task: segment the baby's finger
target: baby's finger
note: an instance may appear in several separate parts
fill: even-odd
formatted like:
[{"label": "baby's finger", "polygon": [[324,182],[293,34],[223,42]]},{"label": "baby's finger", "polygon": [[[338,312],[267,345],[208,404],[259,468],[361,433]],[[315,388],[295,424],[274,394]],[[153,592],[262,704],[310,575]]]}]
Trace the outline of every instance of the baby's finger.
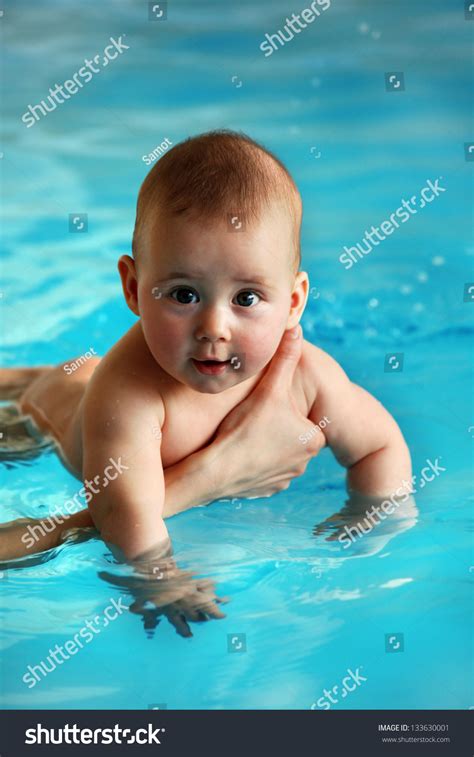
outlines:
[{"label": "baby's finger", "polygon": [[164,614],[166,614],[170,622],[175,628],[178,634],[185,638],[193,637],[193,635],[183,613],[178,612],[174,611],[169,611]]},{"label": "baby's finger", "polygon": [[217,597],[216,596],[215,601],[218,603],[226,604],[226,603],[230,602],[230,598],[226,596],[221,598]]},{"label": "baby's finger", "polygon": [[216,585],[214,581],[210,579],[201,579],[196,581],[196,587],[198,591],[203,592],[210,591],[214,592]]},{"label": "baby's finger", "polygon": [[225,613],[220,610],[215,603],[211,602],[204,608],[201,609],[205,612],[212,618],[217,619],[221,619],[226,617]]},{"label": "baby's finger", "polygon": [[226,617],[224,613],[218,608],[216,602],[212,599],[205,601],[204,600],[197,605],[199,611],[203,612],[213,618],[222,618]]}]

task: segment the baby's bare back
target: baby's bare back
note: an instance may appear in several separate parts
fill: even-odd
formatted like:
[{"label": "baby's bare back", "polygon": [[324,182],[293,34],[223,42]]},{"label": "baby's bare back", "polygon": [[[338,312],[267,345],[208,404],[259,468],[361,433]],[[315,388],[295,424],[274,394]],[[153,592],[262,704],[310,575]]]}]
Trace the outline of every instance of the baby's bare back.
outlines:
[{"label": "baby's bare back", "polygon": [[[245,381],[229,390],[216,394],[200,393],[177,381],[164,372],[150,354],[138,321],[114,346],[104,358],[92,357],[72,372],[64,370],[71,362],[61,364],[32,383],[19,400],[21,411],[32,416],[38,426],[56,439],[62,459],[73,474],[82,479],[84,443],[83,434],[84,413],[100,413],[102,421],[112,429],[119,425],[122,433],[124,427],[130,427],[130,438],[143,439],[143,444],[161,434],[161,461],[164,468],[168,468],[211,442],[221,422],[251,391],[261,376]],[[307,416],[311,405],[305,386],[303,359],[296,371],[293,385],[295,402],[301,413]],[[94,436],[88,436],[88,444],[94,444]],[[141,428],[132,428],[139,423]]]}]

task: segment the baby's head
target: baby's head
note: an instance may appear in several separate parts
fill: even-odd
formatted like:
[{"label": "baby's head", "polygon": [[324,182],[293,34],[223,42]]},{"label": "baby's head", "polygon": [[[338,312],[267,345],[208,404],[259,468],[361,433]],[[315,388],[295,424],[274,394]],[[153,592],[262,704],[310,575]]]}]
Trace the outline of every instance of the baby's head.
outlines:
[{"label": "baby's head", "polygon": [[247,136],[228,131],[217,131],[191,138],[175,146],[158,161],[148,174],[139,192],[133,243],[133,257],[121,256],[119,266],[125,297],[131,310],[140,317],[145,340],[154,358],[165,371],[179,381],[201,392],[218,393],[258,374],[273,357],[284,331],[298,324],[306,302],[308,286],[307,274],[299,271],[302,206],[300,195],[289,173],[279,160]]}]

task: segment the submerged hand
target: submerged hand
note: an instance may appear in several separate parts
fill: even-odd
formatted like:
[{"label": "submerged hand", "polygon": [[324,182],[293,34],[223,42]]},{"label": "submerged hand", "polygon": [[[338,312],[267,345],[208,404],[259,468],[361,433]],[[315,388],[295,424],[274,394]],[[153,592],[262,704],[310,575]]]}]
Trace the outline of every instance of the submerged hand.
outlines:
[{"label": "submerged hand", "polygon": [[113,585],[126,589],[135,600],[129,607],[131,612],[142,616],[145,630],[153,631],[159,623],[159,617],[164,615],[182,637],[189,637],[193,635],[189,626],[189,622],[204,622],[211,619],[219,619],[226,616],[217,605],[227,602],[227,598],[218,598],[215,593],[215,583],[209,579],[195,579],[193,572],[181,570],[171,557],[157,562],[147,574],[128,576],[121,576],[102,571],[99,576]]},{"label": "submerged hand", "polygon": [[[414,498],[410,496],[406,499],[395,499],[391,502],[385,498],[351,493],[341,510],[315,525],[313,529],[313,536],[320,536],[329,532],[325,540],[331,542],[338,540],[345,549],[356,543],[361,538],[369,537],[372,543],[368,553],[378,552],[394,536],[411,528],[416,524],[418,511]],[[388,513],[381,507],[384,503]]]}]

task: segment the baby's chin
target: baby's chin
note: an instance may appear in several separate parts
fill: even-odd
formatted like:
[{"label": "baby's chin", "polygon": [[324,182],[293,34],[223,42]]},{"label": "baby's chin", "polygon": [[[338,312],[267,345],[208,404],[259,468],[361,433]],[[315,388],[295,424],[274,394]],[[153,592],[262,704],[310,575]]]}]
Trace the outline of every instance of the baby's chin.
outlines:
[{"label": "baby's chin", "polygon": [[189,372],[182,373],[169,371],[169,374],[178,382],[194,391],[204,394],[221,394],[256,376],[258,372],[252,373],[240,371],[236,371],[228,368],[222,375],[211,375],[199,374],[196,370],[193,376],[193,369]]},{"label": "baby's chin", "polygon": [[184,378],[180,381],[193,390],[203,394],[221,394],[231,389],[252,377],[251,375],[245,375],[228,377],[230,376],[220,376],[218,377],[206,376],[199,377],[195,380]]}]

